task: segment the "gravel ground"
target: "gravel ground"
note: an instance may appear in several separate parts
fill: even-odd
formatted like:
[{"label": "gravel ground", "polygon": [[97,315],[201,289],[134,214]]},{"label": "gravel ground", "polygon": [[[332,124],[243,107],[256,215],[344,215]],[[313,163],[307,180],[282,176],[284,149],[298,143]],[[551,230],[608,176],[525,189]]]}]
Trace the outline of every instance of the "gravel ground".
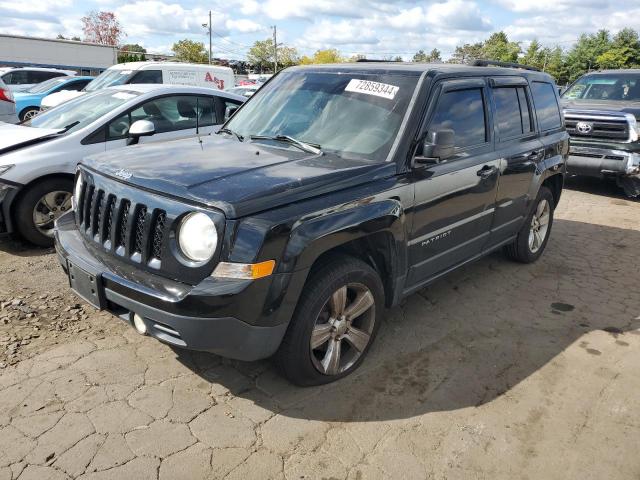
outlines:
[{"label": "gravel ground", "polygon": [[640,478],[639,376],[640,352],[640,296],[639,285],[640,203],[622,198],[616,188],[593,180],[571,181],[558,209],[552,236],[544,256],[533,266],[514,265],[497,253],[451,275],[389,311],[370,356],[357,373],[333,385],[300,390],[280,380],[268,361],[242,364],[211,355],[175,350],[138,334],[121,321],[84,305],[70,291],[52,250],[33,250],[16,241],[0,240],[0,479],[239,478],[346,478],[628,479]]}]

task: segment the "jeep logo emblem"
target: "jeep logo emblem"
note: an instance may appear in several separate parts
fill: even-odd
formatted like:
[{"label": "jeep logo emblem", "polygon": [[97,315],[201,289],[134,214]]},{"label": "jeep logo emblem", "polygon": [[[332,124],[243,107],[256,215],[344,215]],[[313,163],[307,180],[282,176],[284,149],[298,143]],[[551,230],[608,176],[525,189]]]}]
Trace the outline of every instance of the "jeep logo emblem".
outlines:
[{"label": "jeep logo emblem", "polygon": [[113,174],[116,176],[121,178],[125,180],[127,180],[132,177],[132,173],[130,171],[123,169],[119,169]]},{"label": "jeep logo emblem", "polygon": [[578,133],[583,134],[587,134],[591,133],[593,129],[593,125],[590,123],[581,121],[576,124],[576,129]]}]

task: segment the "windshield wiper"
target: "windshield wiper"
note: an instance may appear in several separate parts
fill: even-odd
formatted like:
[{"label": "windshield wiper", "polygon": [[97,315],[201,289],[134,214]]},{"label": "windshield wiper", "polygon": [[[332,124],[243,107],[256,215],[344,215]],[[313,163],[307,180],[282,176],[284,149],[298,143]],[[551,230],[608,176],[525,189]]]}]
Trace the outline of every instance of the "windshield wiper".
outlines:
[{"label": "windshield wiper", "polygon": [[318,155],[323,153],[320,145],[304,142],[287,135],[277,135],[273,136],[259,135],[251,135],[249,139],[256,140],[271,140],[285,142],[295,146],[302,150],[306,152],[311,153]]},{"label": "windshield wiper", "polygon": [[217,131],[216,134],[225,133],[233,135],[241,142],[243,142],[244,138],[243,136],[234,131],[230,129],[225,127]]},{"label": "windshield wiper", "polygon": [[76,121],[64,127],[58,134],[66,133],[67,132],[74,127],[80,123],[80,121]]}]

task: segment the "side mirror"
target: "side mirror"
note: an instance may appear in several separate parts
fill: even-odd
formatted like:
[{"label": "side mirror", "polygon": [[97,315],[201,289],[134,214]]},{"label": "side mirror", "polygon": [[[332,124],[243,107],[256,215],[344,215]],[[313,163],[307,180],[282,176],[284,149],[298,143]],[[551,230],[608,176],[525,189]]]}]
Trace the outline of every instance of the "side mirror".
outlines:
[{"label": "side mirror", "polygon": [[415,159],[417,163],[426,164],[436,164],[445,160],[453,155],[455,148],[455,132],[451,129],[444,129],[436,131],[428,132],[422,146],[422,155],[417,155]]},{"label": "side mirror", "polygon": [[152,121],[146,120],[138,120],[132,124],[129,130],[129,138],[126,145],[133,145],[138,144],[141,137],[150,136],[155,135],[155,126]]},{"label": "side mirror", "polygon": [[233,114],[237,111],[238,107],[239,106],[227,106],[225,110],[224,120],[226,121],[233,116]]}]

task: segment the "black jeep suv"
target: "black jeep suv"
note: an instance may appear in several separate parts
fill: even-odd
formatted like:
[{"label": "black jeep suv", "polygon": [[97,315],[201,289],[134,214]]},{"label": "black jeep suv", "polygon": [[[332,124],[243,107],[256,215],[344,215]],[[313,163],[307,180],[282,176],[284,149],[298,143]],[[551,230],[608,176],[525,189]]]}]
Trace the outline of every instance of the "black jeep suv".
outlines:
[{"label": "black jeep suv", "polygon": [[640,117],[640,70],[610,70],[594,72],[582,76],[563,93],[562,98],[567,130],[571,137],[570,155],[567,162],[568,173],[603,178],[614,178],[624,190],[627,196],[635,197],[640,195],[640,129],[637,122]]},{"label": "black jeep suv", "polygon": [[175,346],[208,351],[237,359],[254,360],[275,355],[282,372],[292,381],[303,386],[333,381],[355,370],[362,361],[381,323],[384,310],[455,268],[503,247],[511,258],[526,263],[535,261],[545,249],[563,185],[568,144],[553,80],[547,74],[521,69],[478,66],[382,63],[377,62],[289,68],[275,76],[232,116],[217,135],[138,147],[89,158],[78,167],[74,196],[75,210],[59,219],[55,236],[58,255],[73,290],[89,302],[132,323],[138,331]]}]

